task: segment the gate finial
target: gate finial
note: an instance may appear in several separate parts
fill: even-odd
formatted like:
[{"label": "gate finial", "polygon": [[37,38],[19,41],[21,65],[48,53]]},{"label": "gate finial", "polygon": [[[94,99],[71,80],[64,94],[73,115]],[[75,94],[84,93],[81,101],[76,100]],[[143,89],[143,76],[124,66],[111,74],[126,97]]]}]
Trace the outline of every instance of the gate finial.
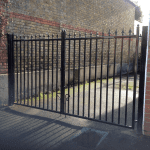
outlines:
[{"label": "gate finial", "polygon": [[129,34],[130,35],[131,35],[131,31],[132,32],[130,27]]},{"label": "gate finial", "polygon": [[110,37],[110,28],[108,34]]},{"label": "gate finial", "polygon": [[116,28],[115,34],[117,37],[117,30]]},{"label": "gate finial", "polygon": [[98,32],[96,32],[96,38],[98,36]]},{"label": "gate finial", "polygon": [[124,35],[124,28],[122,31],[122,35]]}]

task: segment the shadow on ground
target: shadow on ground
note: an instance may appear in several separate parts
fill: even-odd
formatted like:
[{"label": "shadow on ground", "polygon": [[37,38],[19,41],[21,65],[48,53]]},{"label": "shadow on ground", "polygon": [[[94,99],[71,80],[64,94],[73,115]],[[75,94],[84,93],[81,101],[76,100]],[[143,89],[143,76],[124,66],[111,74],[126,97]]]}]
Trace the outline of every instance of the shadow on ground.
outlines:
[{"label": "shadow on ground", "polygon": [[[68,150],[72,149],[73,150],[91,150],[95,149],[99,150],[118,150],[122,149],[127,150],[133,149],[142,150],[142,149],[146,150],[150,150],[150,137],[136,134],[136,129],[134,130],[107,124],[88,120],[69,116],[61,115],[57,113],[50,112],[36,109],[23,106],[13,105],[14,106],[0,108],[0,118],[1,122],[0,127],[0,150],[32,150],[36,149],[49,150],[53,149],[54,150]],[[132,107],[132,103],[128,104]],[[111,115],[110,111],[107,115]]]}]

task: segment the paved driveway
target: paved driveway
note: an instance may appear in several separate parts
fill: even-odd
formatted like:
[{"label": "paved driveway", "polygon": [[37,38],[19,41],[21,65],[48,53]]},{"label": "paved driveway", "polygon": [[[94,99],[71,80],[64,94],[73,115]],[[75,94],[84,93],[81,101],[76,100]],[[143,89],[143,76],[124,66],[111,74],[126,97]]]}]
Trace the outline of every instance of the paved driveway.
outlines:
[{"label": "paved driveway", "polygon": [[[60,114],[28,107],[16,105],[0,108],[0,150],[35,150],[33,149],[42,150],[95,150],[132,150],[150,150],[150,137],[145,136],[137,134],[136,129],[134,130],[107,124],[88,120],[69,116],[61,115]],[[111,111],[112,93],[112,85],[110,80],[109,89],[109,93],[108,100],[110,105],[108,105],[108,119],[112,119],[110,117],[112,113]],[[125,107],[124,108],[125,89],[122,89],[121,108],[122,108],[121,117],[121,123],[124,123],[124,119],[123,119]],[[129,89],[128,111],[129,115],[132,107],[133,91]],[[102,102],[102,118],[105,119],[105,102]],[[114,118],[118,113],[118,109],[116,105]],[[91,99],[93,101],[92,96],[94,96],[94,90],[91,90]],[[106,98],[106,90],[103,90],[103,97]],[[118,103],[118,98],[115,98],[115,105]],[[115,93],[119,93],[119,89],[116,88]],[[96,88],[98,94],[99,96],[99,87]],[[71,98],[70,101],[70,111],[72,111],[71,108]],[[132,82],[133,78],[131,75],[130,82]],[[104,82],[103,89],[105,89],[106,85]],[[98,112],[95,117],[99,117]],[[98,103],[97,101],[96,108],[97,108]],[[75,101],[75,107],[77,106]],[[94,111],[91,108],[91,112]],[[128,125],[130,122],[128,119]],[[124,82],[122,79],[122,84]],[[85,103],[88,101],[86,99]],[[91,106],[93,105],[91,101]]]}]

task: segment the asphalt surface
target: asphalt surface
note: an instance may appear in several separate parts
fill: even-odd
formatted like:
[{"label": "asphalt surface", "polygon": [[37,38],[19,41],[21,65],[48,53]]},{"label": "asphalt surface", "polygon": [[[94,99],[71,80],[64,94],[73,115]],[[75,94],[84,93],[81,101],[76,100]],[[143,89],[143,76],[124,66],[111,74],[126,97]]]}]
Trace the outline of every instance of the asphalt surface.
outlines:
[{"label": "asphalt surface", "polygon": [[103,123],[88,120],[69,116],[61,115],[57,113],[50,112],[18,105],[12,105],[14,106],[4,107],[0,109],[0,150],[36,150],[34,149],[41,150],[92,150],[134,150],[132,149],[139,150],[150,150],[150,137],[142,135],[137,134],[136,130],[120,127]]},{"label": "asphalt surface", "polygon": [[[138,134],[135,122],[135,129],[130,129],[123,127],[116,126],[103,123],[75,117],[62,115],[52,112],[24,106],[16,105],[6,107],[0,107],[0,150],[150,150],[150,137],[148,136]],[[123,123],[124,119],[125,111],[125,96],[126,90],[122,87],[121,100],[121,116],[120,123]],[[128,119],[127,121],[129,126],[131,123],[131,113],[132,107],[133,91],[129,90],[128,97]],[[115,89],[116,97],[114,103],[115,107],[114,114],[114,121],[118,113],[118,97],[119,89]],[[112,98],[112,85],[110,80],[109,90],[108,101],[111,104]],[[105,119],[105,109],[106,103],[102,101],[102,119]],[[108,105],[108,121],[112,113],[111,111],[112,105]],[[70,110],[72,113],[72,102],[70,96]],[[91,100],[94,95],[94,90],[91,90]],[[103,94],[102,98],[106,96],[106,90],[103,90]],[[91,112],[93,111],[93,107],[94,103],[91,102]],[[85,115],[87,115],[87,106],[85,106]],[[97,95],[99,91],[99,87],[97,87]],[[96,110],[96,117],[98,117],[98,112]],[[77,102],[75,102],[75,108],[77,107]],[[132,82],[132,76],[129,81]],[[104,83],[103,88],[107,86]],[[75,112],[76,114],[77,109],[75,109]],[[136,103],[136,109],[137,107],[137,101]],[[85,94],[88,96],[88,93]],[[78,111],[81,112],[82,116],[82,111]],[[91,113],[92,117],[93,113]]]}]

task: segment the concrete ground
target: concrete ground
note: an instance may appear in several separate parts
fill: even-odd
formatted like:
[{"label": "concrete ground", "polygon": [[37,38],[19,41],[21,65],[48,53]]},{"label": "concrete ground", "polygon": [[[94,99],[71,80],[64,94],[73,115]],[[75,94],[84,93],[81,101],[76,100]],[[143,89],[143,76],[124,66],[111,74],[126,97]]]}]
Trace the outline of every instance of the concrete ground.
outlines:
[{"label": "concrete ground", "polygon": [[18,105],[12,105],[14,106],[4,107],[0,109],[0,150],[61,150],[95,150],[93,149],[100,150],[150,150],[150,137],[142,135],[138,135],[135,130],[125,128],[98,122],[88,120],[69,116],[61,115],[57,113],[50,112]]},{"label": "concrete ground", "polygon": [[[88,120],[69,116],[61,115],[60,114],[28,107],[16,105],[0,108],[0,150],[39,150],[103,150],[150,150],[150,137],[142,135],[138,135],[136,129],[130,129],[126,128]],[[131,125],[133,91],[129,89],[128,98],[128,107],[127,111],[128,113],[127,125]],[[121,114],[120,123],[124,125],[125,105],[125,100],[126,92],[125,87],[122,87],[121,98]],[[108,121],[112,120],[111,119],[112,109],[112,82],[110,79],[108,93],[109,91],[108,100]],[[102,120],[105,120],[106,94],[106,84],[103,80],[102,111]],[[118,109],[118,97],[119,89],[116,87],[115,91],[114,110],[114,121],[118,122],[117,121]],[[96,112],[96,118],[98,117],[99,109],[98,111],[99,102],[97,95]],[[72,111],[72,95],[70,98],[70,114]],[[93,107],[94,103],[91,101],[91,118],[93,115]],[[75,97],[75,115],[77,112],[77,101]],[[88,101],[88,90],[86,94],[85,92],[86,97],[85,104],[89,102]],[[94,94],[94,88],[91,91],[91,99],[92,101]],[[87,116],[87,110],[88,106],[86,104],[85,107],[85,116]],[[131,75],[129,81],[132,85],[133,81],[133,78]],[[135,119],[137,119],[137,98],[136,101],[136,112]],[[98,96],[100,89],[98,85],[96,89]],[[81,106],[79,115],[82,115],[82,104]],[[124,84],[126,80],[124,77],[122,80],[122,84]],[[116,85],[119,83],[119,79],[116,78]],[[81,98],[81,105],[83,95],[80,94]],[[138,96],[138,88],[137,92],[136,99]]]}]

